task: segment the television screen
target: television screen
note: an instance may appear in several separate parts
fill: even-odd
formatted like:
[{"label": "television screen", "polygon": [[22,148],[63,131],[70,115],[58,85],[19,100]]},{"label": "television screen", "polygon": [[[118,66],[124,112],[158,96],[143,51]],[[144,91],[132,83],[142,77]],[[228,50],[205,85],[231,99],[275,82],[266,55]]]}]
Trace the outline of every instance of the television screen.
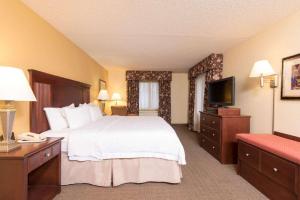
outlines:
[{"label": "television screen", "polygon": [[213,81],[209,82],[208,87],[208,100],[209,104],[223,106],[227,106],[234,105],[235,97],[235,78],[233,77],[228,77],[230,78],[220,79],[222,80]]}]

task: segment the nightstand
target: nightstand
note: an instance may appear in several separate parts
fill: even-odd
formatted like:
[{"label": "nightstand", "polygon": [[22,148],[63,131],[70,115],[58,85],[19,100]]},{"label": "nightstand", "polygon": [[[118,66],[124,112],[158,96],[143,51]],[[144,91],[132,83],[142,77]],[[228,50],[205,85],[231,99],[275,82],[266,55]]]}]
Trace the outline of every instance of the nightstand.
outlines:
[{"label": "nightstand", "polygon": [[64,138],[48,138],[47,141],[40,143],[33,143],[21,144],[21,148],[7,153],[0,153],[0,199],[11,200],[31,200],[35,199],[40,200],[53,199],[56,195],[60,193],[61,189],[61,140]]},{"label": "nightstand", "polygon": [[111,106],[112,115],[114,115],[127,116],[127,106]]}]

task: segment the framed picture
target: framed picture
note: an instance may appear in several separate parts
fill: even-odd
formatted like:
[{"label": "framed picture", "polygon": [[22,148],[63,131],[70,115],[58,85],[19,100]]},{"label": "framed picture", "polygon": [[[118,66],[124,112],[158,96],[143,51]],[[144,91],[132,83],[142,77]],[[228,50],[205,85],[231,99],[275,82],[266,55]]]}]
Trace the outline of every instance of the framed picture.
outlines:
[{"label": "framed picture", "polygon": [[102,90],[106,90],[107,88],[106,81],[99,79],[99,91]]},{"label": "framed picture", "polygon": [[299,54],[292,56],[284,58],[283,57],[282,64],[282,75],[281,94],[281,99],[300,99],[300,54]]}]

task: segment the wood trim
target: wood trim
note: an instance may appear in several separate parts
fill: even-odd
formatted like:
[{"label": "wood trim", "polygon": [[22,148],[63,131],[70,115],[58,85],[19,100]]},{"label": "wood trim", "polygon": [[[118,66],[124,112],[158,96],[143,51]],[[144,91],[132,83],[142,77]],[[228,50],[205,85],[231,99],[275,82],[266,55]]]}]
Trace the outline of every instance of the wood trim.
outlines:
[{"label": "wood trim", "polygon": [[275,135],[285,138],[299,142],[300,142],[300,137],[295,136],[283,133],[279,132],[276,132],[275,130],[274,135]]},{"label": "wood trim", "polygon": [[81,103],[90,103],[90,85],[88,84],[61,77],[30,69],[29,71],[30,83],[37,100],[37,102],[30,102],[30,132],[40,133],[45,131],[49,129],[48,120],[47,122],[46,116],[43,109],[46,107],[62,107],[67,106],[73,103],[77,106]]}]

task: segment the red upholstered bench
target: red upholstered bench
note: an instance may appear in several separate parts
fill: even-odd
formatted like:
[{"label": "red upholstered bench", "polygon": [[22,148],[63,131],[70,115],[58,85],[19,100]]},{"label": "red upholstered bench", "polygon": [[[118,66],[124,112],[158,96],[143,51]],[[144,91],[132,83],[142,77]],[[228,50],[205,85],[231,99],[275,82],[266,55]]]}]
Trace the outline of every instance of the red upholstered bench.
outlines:
[{"label": "red upholstered bench", "polygon": [[238,146],[238,172],[239,174],[267,196],[272,199],[288,200],[291,199],[300,200],[300,142],[299,142],[270,134],[237,134]]}]

